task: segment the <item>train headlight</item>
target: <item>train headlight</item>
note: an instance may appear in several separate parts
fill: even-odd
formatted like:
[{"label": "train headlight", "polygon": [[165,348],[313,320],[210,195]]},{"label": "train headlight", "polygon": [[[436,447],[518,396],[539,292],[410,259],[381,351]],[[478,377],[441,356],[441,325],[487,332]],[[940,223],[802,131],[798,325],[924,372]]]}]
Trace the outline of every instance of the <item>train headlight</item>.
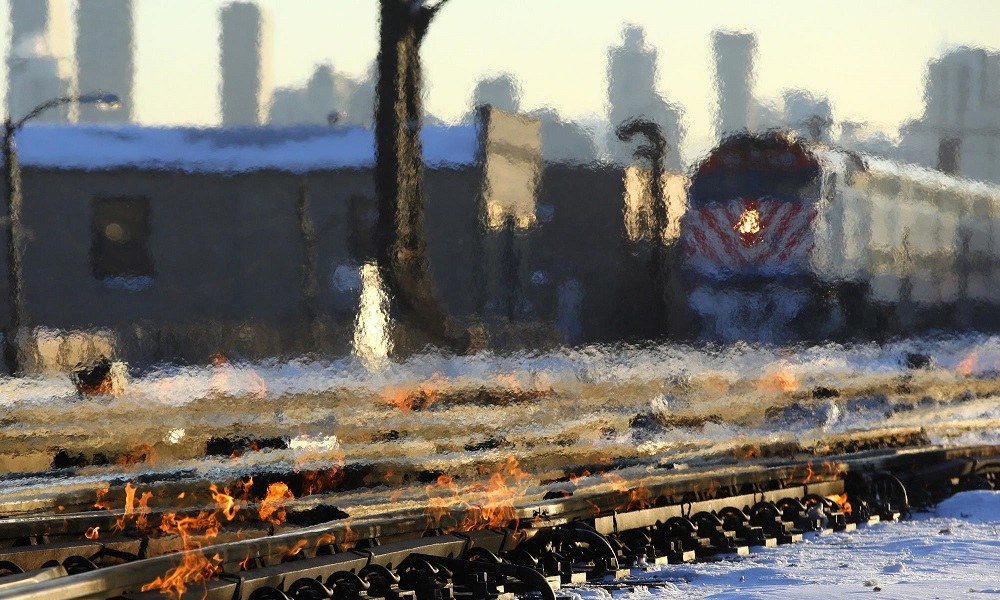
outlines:
[{"label": "train headlight", "polygon": [[757,233],[761,230],[760,219],[760,213],[755,209],[749,208],[744,211],[733,228],[742,235],[752,235]]}]

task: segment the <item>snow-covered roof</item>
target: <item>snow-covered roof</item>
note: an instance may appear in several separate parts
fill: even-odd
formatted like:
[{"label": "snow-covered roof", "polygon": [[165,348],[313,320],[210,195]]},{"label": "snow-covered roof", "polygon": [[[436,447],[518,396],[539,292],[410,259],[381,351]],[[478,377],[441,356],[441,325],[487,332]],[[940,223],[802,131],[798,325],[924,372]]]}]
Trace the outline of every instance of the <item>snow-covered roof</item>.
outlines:
[{"label": "snow-covered roof", "polygon": [[[323,126],[206,128],[184,127],[151,127],[136,125],[105,125],[29,124],[17,133],[16,141],[22,165],[33,167],[92,170],[124,168],[228,173],[267,169],[295,172],[341,168],[370,167],[374,165],[374,133],[370,130],[358,127],[346,128]],[[478,146],[477,128],[473,125],[424,126],[422,132],[425,162],[432,167],[462,166],[474,164]]]}]

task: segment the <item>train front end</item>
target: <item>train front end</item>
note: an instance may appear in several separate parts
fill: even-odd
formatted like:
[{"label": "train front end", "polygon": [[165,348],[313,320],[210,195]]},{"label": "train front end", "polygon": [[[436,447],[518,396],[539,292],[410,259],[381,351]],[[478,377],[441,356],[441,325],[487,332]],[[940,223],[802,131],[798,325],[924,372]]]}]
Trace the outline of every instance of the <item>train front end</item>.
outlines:
[{"label": "train front end", "polygon": [[814,244],[814,225],[820,194],[820,162],[801,144],[778,134],[758,135],[745,134],[728,138],[699,165],[692,179],[689,198],[690,206],[681,228],[682,258],[681,267],[686,289],[688,306],[698,322],[698,338],[707,341],[785,342],[806,336],[815,295],[809,260]]}]

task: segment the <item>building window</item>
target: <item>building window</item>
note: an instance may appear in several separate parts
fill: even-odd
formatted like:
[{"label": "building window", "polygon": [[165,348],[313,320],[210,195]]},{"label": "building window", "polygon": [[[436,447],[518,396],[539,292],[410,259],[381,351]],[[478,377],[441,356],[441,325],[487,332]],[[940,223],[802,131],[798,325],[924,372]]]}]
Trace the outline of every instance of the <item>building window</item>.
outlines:
[{"label": "building window", "polygon": [[145,198],[100,198],[93,201],[93,222],[91,255],[94,278],[105,280],[132,279],[136,278],[147,279],[153,277],[153,266],[148,247],[150,227],[149,222],[149,200]]}]

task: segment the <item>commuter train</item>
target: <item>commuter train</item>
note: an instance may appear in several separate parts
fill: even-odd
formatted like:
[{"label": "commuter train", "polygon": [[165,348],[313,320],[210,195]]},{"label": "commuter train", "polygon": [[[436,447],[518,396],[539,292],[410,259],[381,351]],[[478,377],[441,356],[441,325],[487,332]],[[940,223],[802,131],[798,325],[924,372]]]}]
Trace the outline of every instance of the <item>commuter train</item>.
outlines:
[{"label": "commuter train", "polygon": [[934,329],[996,329],[1000,322],[1000,187],[963,179],[935,171],[794,139],[789,133],[741,134],[726,139],[694,169],[689,192],[689,206],[681,224],[680,271],[688,305],[702,339],[720,341],[784,342],[793,340],[878,338]]}]

